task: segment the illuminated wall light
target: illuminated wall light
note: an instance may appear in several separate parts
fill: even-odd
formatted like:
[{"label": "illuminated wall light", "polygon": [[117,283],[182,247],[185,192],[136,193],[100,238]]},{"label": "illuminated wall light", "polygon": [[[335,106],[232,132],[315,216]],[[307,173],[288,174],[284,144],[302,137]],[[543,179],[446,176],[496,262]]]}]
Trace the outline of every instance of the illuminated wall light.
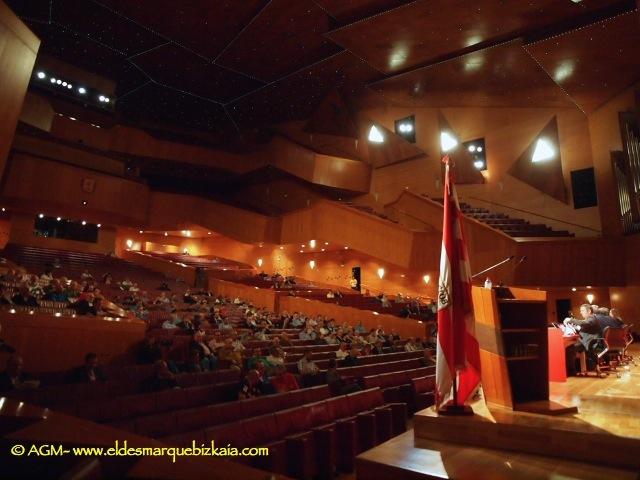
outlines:
[{"label": "illuminated wall light", "polygon": [[282,250],[285,248],[282,246],[280,246],[279,249]]},{"label": "illuminated wall light", "polygon": [[325,249],[323,248],[320,250],[323,252],[325,252]]},{"label": "illuminated wall light", "polygon": [[374,125],[372,125],[369,131],[368,138],[369,141],[373,143],[383,143],[384,141],[384,137],[381,131]]},{"label": "illuminated wall light", "polygon": [[101,224],[99,223],[95,226],[97,226],[97,228],[101,228]]},{"label": "illuminated wall light", "polygon": [[595,297],[592,293],[586,295],[586,298],[590,305],[591,304],[592,304],[595,298]]},{"label": "illuminated wall light", "polygon": [[377,273],[380,279],[384,279],[383,278],[385,274],[385,269],[381,267],[379,269],[378,267]]},{"label": "illuminated wall light", "polygon": [[12,308],[12,309],[9,310],[9,311],[11,314],[15,314],[16,312],[16,310]]},{"label": "illuminated wall light", "polygon": [[84,227],[87,223],[84,219],[81,223]]},{"label": "illuminated wall light", "polygon": [[79,87],[78,89],[78,93],[83,95],[86,94],[86,89],[83,87]]},{"label": "illuminated wall light", "polygon": [[63,219],[61,217],[57,217],[56,219],[57,221],[61,221]]},{"label": "illuminated wall light", "polygon": [[593,287],[589,285],[585,287],[588,289],[591,289]]},{"label": "illuminated wall light", "polygon": [[73,121],[77,121],[78,120],[74,117],[69,117],[69,119]]},{"label": "illuminated wall light", "polygon": [[345,246],[344,249],[347,250],[350,248],[347,246]]},{"label": "illuminated wall light", "polygon": [[164,232],[164,236],[167,237],[168,236],[168,232]]},{"label": "illuminated wall light", "polygon": [[37,216],[42,219],[43,217],[44,219],[44,214],[42,213],[41,213]]},{"label": "illuminated wall light", "polygon": [[329,245],[329,242],[324,242],[324,245]]},{"label": "illuminated wall light", "polygon": [[575,288],[574,286],[571,290],[573,291],[571,292],[576,292],[577,290],[576,286]]},{"label": "illuminated wall light", "polygon": [[312,270],[315,269],[316,266],[316,262],[314,260],[310,260],[309,262],[309,266]]},{"label": "illuminated wall light", "polygon": [[128,248],[132,248],[133,246],[133,240],[129,239],[127,241],[126,239],[126,244]]},{"label": "illuminated wall light", "polygon": [[211,235],[212,235],[212,232],[209,232],[206,234]]},{"label": "illuminated wall light", "polygon": [[304,253],[304,251],[302,250],[300,250],[299,253]]},{"label": "illuminated wall light", "polygon": [[139,233],[142,234],[143,232],[143,230],[139,230]]},{"label": "illuminated wall light", "polygon": [[87,205],[87,201],[85,200],[83,200],[82,203],[82,205]]},{"label": "illuminated wall light", "polygon": [[535,163],[544,161],[552,159],[555,155],[555,151],[550,141],[541,138],[537,140],[533,155],[532,156],[532,162]]},{"label": "illuminated wall light", "polygon": [[458,141],[451,133],[443,131],[440,135],[441,150],[444,152],[448,152],[454,149],[458,146]]},{"label": "illuminated wall light", "polygon": [[315,248],[316,246],[316,240],[310,240],[309,245],[310,248]]},{"label": "illuminated wall light", "polygon": [[4,212],[6,211],[5,207],[2,207],[1,211]]},{"label": "illuminated wall light", "polygon": [[425,284],[429,284],[430,282],[430,276],[428,275],[424,275],[423,278],[423,280]]},{"label": "illuminated wall light", "polygon": [[37,74],[37,78],[42,79],[46,78],[46,74],[44,72],[40,71]]},{"label": "illuminated wall light", "polygon": [[262,267],[263,263],[263,259],[261,258],[260,257],[257,261],[258,266],[261,267]]},{"label": "illuminated wall light", "polygon": [[54,316],[57,317],[61,317],[62,313],[61,315],[61,312],[55,312]]}]

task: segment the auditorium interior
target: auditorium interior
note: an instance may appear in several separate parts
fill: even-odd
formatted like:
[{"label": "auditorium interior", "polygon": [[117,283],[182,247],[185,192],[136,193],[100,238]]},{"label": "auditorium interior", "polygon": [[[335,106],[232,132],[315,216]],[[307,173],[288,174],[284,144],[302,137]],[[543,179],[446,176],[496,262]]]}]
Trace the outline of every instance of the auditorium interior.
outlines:
[{"label": "auditorium interior", "polygon": [[[246,0],[240,1],[0,0],[0,471],[3,478],[286,479],[323,480],[452,479],[639,479],[640,465],[640,0]],[[460,400],[471,363],[475,351],[480,385]],[[449,378],[448,354],[457,345],[466,348]],[[474,313],[459,324],[452,312],[461,305]],[[463,257],[448,270],[452,244]],[[459,406],[448,411],[442,400],[450,393]]]}]

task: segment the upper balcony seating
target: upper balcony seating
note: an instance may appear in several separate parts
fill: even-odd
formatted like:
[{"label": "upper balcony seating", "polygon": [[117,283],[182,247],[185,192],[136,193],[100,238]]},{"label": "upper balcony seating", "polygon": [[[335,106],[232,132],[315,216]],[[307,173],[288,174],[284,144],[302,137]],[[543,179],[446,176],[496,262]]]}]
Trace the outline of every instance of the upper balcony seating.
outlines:
[{"label": "upper balcony seating", "polygon": [[[512,218],[505,214],[492,212],[483,208],[476,208],[464,202],[460,202],[460,207],[464,215],[482,222],[512,237],[572,237],[575,235],[565,230],[555,230],[543,224],[532,224],[523,219],[516,218]],[[431,199],[442,204],[443,198],[433,198]],[[426,194],[422,195],[429,198]]]}]

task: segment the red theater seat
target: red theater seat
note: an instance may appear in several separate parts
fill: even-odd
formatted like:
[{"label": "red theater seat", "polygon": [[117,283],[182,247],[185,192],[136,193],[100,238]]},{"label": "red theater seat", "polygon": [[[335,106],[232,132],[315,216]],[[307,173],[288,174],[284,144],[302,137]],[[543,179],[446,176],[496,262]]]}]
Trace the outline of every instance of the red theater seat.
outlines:
[{"label": "red theater seat", "polygon": [[415,410],[421,410],[434,404],[435,398],[435,375],[428,376],[422,377],[412,379],[412,383],[415,397]]}]

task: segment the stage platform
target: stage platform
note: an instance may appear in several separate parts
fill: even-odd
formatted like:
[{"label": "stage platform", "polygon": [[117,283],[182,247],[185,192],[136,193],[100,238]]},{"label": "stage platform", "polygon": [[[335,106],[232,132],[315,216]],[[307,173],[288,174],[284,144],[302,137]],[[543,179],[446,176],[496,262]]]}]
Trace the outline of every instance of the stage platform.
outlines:
[{"label": "stage platform", "polygon": [[[551,383],[550,400],[567,407],[578,407],[578,413],[552,416],[512,411],[503,407],[492,406],[488,408],[482,401],[474,405],[475,415],[473,419],[454,417],[438,417],[430,408],[415,414],[413,421],[414,429],[360,455],[356,464],[357,478],[361,480],[404,479],[519,479],[526,478],[637,479],[640,468],[640,367],[621,371],[620,379],[614,372],[607,378],[569,378],[566,383]],[[636,359],[640,352],[635,348]]]}]

